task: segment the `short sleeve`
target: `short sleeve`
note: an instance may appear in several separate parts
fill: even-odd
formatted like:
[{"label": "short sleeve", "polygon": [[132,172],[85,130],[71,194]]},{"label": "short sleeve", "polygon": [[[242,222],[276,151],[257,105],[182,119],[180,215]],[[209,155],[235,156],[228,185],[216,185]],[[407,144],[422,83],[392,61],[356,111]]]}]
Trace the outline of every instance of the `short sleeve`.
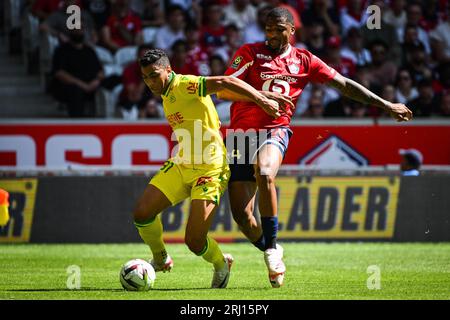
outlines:
[{"label": "short sleeve", "polygon": [[206,95],[206,87],[205,85],[206,81],[205,77],[201,76],[187,75],[182,75],[180,80],[178,84],[178,89],[181,93],[182,94],[187,95],[191,95],[199,97],[205,97]]},{"label": "short sleeve", "polygon": [[237,50],[230,63],[226,71],[225,70],[225,75],[230,75],[239,78],[244,81],[248,72],[249,68],[253,63],[254,59],[250,46],[244,45]]},{"label": "short sleeve", "polygon": [[335,76],[337,72],[335,69],[329,66],[319,58],[311,53],[310,70],[310,74],[309,72],[311,82],[320,83],[325,83],[331,81]]}]

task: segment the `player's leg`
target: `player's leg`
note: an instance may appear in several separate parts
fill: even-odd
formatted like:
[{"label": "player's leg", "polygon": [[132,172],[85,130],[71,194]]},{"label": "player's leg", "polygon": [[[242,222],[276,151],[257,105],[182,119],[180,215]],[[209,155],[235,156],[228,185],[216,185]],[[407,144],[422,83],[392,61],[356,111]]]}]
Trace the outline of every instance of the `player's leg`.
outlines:
[{"label": "player's leg", "polygon": [[173,263],[167,253],[164,242],[162,237],[163,233],[162,223],[158,214],[172,205],[170,201],[162,191],[152,184],[148,184],[143,194],[139,199],[133,212],[134,223],[142,240],[148,245],[152,253],[153,257],[152,263],[157,271],[162,271],[171,270]]},{"label": "player's leg", "polygon": [[173,266],[173,262],[171,258],[167,253],[163,239],[163,227],[160,218],[158,214],[173,205],[185,198],[189,195],[186,189],[183,185],[181,174],[178,168],[173,162],[167,161],[158,173],[152,178],[151,182],[147,186],[143,194],[139,199],[133,213],[134,219],[134,223],[138,230],[139,234],[145,243],[149,246],[153,256],[152,263],[156,271],[169,271]]},{"label": "player's leg", "polygon": [[231,173],[228,189],[230,205],[234,221],[238,224],[239,228],[251,243],[262,251],[266,250],[261,226],[255,218],[254,213],[255,200],[257,188],[252,161],[253,156],[257,148],[257,136],[247,135],[240,132],[233,132],[228,135],[225,142],[228,152],[227,156],[230,162],[229,166]]},{"label": "player's leg", "polygon": [[283,262],[283,248],[276,243],[278,228],[278,216],[277,195],[275,183],[275,179],[282,162],[288,143],[291,132],[287,129],[275,129],[269,135],[267,140],[263,142],[258,152],[257,159],[255,166],[255,175],[259,191],[259,209],[261,216],[261,224],[266,245],[266,249],[264,253],[265,262],[269,272],[269,280],[273,288],[278,288],[283,284],[286,268]]},{"label": "player's leg", "polygon": [[259,194],[258,204],[261,217],[261,221],[266,247],[265,249],[272,248],[276,248],[276,241],[278,221],[277,218],[278,211],[277,200],[277,193],[275,183],[275,179],[278,171],[283,159],[283,156],[278,147],[272,144],[265,144],[259,151],[256,164],[255,165],[255,176]]},{"label": "player's leg", "polygon": [[251,242],[259,249],[264,252],[265,248],[265,243],[261,226],[253,215],[257,188],[256,182],[252,181],[230,181],[228,188],[230,207],[234,221],[238,224],[239,228],[247,238]]},{"label": "player's leg", "polygon": [[215,212],[217,208],[217,202],[210,200],[193,199],[191,203],[191,209],[186,228],[185,241],[191,251],[213,265],[215,271],[211,286],[213,288],[226,288],[230,274],[230,270],[233,260],[230,254],[223,254],[216,241],[207,235]]}]

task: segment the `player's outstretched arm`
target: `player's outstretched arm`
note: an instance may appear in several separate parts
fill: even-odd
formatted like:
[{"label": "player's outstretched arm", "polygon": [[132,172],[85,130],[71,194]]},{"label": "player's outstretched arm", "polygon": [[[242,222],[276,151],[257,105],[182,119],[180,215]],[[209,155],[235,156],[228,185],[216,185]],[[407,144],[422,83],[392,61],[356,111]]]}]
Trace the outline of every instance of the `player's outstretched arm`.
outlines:
[{"label": "player's outstretched arm", "polygon": [[386,100],[380,97],[369,90],[355,81],[345,77],[337,73],[333,80],[327,83],[337,89],[345,96],[354,100],[367,104],[373,105],[378,107],[388,112],[389,112],[390,116],[399,122],[411,120],[412,118],[412,111],[408,109],[406,105],[399,103],[393,103]]},{"label": "player's outstretched arm", "polygon": [[[229,95],[235,97],[241,97],[241,100],[247,101],[251,101],[257,104],[268,114],[275,118],[280,116],[279,104],[276,100],[269,98],[242,80],[238,78],[230,76],[214,76],[210,77],[205,77],[206,81],[206,94],[211,94],[216,93],[227,92],[227,96]],[[218,95],[222,98],[224,96]]]}]

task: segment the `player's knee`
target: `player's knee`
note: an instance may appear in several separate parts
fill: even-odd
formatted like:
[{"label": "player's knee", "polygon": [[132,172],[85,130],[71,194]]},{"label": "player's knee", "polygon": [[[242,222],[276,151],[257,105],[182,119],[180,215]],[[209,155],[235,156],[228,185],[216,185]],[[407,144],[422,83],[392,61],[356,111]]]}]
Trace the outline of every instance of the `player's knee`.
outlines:
[{"label": "player's knee", "polygon": [[148,210],[144,209],[146,208],[138,204],[134,210],[133,211],[133,217],[134,221],[145,221],[149,219],[150,218],[150,214]]},{"label": "player's knee", "polygon": [[266,185],[270,185],[275,183],[275,176],[272,174],[270,174],[270,170],[264,171],[266,170],[260,169],[256,171],[255,176],[259,187]]},{"label": "player's knee", "polygon": [[185,243],[189,249],[191,251],[196,254],[200,253],[204,248],[206,242],[206,238],[198,235],[189,234],[185,234]]}]

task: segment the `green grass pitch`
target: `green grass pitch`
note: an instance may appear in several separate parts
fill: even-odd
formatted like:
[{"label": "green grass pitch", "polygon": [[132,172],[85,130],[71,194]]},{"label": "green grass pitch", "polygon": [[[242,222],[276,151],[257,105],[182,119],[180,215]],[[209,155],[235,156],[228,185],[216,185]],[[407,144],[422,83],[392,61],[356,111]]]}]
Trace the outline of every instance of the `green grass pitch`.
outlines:
[{"label": "green grass pitch", "polygon": [[[202,259],[189,252],[186,246],[172,243],[167,246],[175,264],[171,273],[158,273],[154,288],[147,292],[127,292],[122,289],[117,276],[122,264],[132,258],[149,258],[148,248],[143,244],[96,244],[68,245],[0,244],[0,299],[81,299],[148,299],[181,300],[185,299],[252,300],[277,299],[284,300],[325,299],[450,299],[450,243],[283,243],[287,270],[284,287],[273,290],[268,281],[262,253],[248,243],[234,244],[221,244],[222,251],[231,253],[235,259],[230,281],[227,289],[209,289],[213,268]],[[66,269],[73,264],[79,266],[81,271],[81,289],[69,290],[66,285],[69,275]],[[368,266],[378,266],[380,273],[380,289],[367,289],[368,278],[375,275]]]}]

